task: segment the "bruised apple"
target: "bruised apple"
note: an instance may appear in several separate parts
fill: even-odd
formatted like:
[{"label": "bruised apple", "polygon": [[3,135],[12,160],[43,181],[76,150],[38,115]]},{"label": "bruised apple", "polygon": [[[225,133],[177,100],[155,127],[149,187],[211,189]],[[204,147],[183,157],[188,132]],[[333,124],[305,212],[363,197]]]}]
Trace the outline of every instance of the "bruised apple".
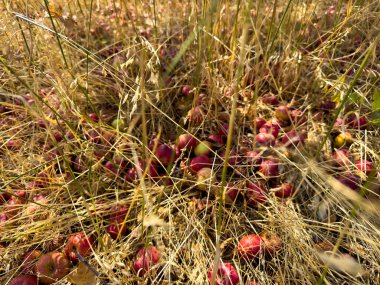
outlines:
[{"label": "bruised apple", "polygon": [[45,285],[51,284],[60,280],[68,274],[70,270],[70,262],[64,253],[55,251],[44,254],[40,257],[36,264],[36,272],[38,277],[41,284],[47,284]]}]

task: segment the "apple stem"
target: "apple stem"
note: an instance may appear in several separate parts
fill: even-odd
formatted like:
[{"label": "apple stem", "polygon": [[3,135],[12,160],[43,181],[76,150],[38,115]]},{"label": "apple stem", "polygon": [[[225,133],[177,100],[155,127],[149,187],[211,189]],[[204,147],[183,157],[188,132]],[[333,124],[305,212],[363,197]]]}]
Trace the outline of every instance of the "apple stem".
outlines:
[{"label": "apple stem", "polygon": [[[98,277],[100,276],[100,273],[87,262],[84,257],[83,257],[79,254],[75,248],[74,249],[75,254],[79,261],[83,263],[86,267]],[[109,285],[108,281],[102,280],[100,280],[100,283],[104,285]]]}]

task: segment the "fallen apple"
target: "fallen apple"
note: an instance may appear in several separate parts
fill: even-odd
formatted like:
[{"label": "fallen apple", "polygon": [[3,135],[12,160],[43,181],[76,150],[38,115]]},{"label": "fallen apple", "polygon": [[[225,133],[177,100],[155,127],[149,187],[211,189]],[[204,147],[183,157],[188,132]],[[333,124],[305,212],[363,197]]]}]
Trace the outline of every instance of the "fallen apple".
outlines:
[{"label": "fallen apple", "polygon": [[53,251],[42,255],[38,260],[36,264],[36,272],[40,282],[43,284],[49,285],[62,279],[69,273],[70,269],[70,262],[64,253],[55,251]]},{"label": "fallen apple", "polygon": [[92,246],[94,245],[94,241],[92,237],[88,236],[87,236],[83,233],[78,233],[70,236],[66,245],[65,250],[66,255],[72,262],[77,263],[79,260],[76,254],[77,252],[81,257],[86,257],[90,255],[92,251]]},{"label": "fallen apple", "polygon": [[[235,285],[239,284],[239,277],[238,273],[236,269],[233,265],[229,263],[221,262],[217,271],[216,272],[215,281],[215,285]],[[211,267],[208,273],[208,279],[210,284],[211,284],[213,277],[213,273],[214,269],[215,268]]]},{"label": "fallen apple", "polygon": [[156,265],[157,265],[160,259],[160,253],[155,246],[148,246],[145,248],[141,248],[136,255],[132,266],[133,269],[139,277],[142,277],[147,273]]},{"label": "fallen apple", "polygon": [[262,249],[262,245],[263,241],[259,235],[252,234],[248,234],[250,235],[243,236],[238,243],[237,252],[240,258],[251,260],[258,256],[260,253]]}]

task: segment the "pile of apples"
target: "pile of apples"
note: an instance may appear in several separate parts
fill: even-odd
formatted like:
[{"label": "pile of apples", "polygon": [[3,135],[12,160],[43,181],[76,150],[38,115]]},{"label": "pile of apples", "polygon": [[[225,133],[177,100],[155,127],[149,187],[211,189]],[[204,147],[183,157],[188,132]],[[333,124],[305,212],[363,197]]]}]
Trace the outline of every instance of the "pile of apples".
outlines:
[{"label": "pile of apples", "polygon": [[[84,174],[98,160],[105,175],[117,183],[130,184],[137,184],[139,179],[144,178],[165,186],[169,186],[185,177],[187,181],[191,181],[199,190],[217,197],[221,196],[224,204],[243,204],[258,208],[272,198],[281,202],[297,194],[297,188],[292,180],[285,175],[286,170],[280,158],[273,149],[282,148],[290,152],[303,151],[308,139],[308,124],[306,111],[279,103],[276,97],[265,95],[259,100],[273,110],[273,117],[269,119],[256,116],[252,122],[249,134],[244,134],[242,143],[233,142],[232,148],[227,156],[226,150],[227,137],[232,127],[226,122],[219,123],[219,128],[215,132],[197,137],[190,132],[181,133],[175,141],[163,141],[161,137],[152,139],[148,146],[148,158],[139,157],[137,165],[117,154],[112,147],[116,142],[117,133],[125,128],[123,120],[115,119],[109,125],[95,113],[87,114],[85,122],[82,127],[83,137],[91,146],[91,157],[78,154],[63,158],[65,146],[75,148],[78,135],[70,129],[66,131],[48,126],[44,120],[38,120],[36,124],[40,129],[51,129],[51,138],[43,147],[47,161],[59,166],[60,171],[65,170],[66,179],[72,179],[73,175]],[[72,266],[90,255],[95,249],[95,239],[87,234],[79,233],[69,237],[64,252],[56,251],[44,253],[39,250],[34,250],[25,254],[22,264],[22,274],[14,278],[9,285],[20,285],[51,284],[61,279],[69,273]],[[345,118],[337,118],[330,138],[334,149],[332,156],[325,154],[326,162],[334,169],[331,173],[343,184],[356,191],[368,177],[377,174],[372,161],[355,158],[348,149],[354,140],[351,131],[364,131],[369,124],[366,116],[353,113]],[[0,227],[18,214],[29,198],[38,203],[48,203],[47,196],[36,192],[49,185],[49,175],[42,171],[27,185],[26,190],[17,190],[11,193],[1,193]],[[251,234],[243,237],[238,244],[236,250],[240,260],[249,261],[264,255],[273,255],[281,249],[282,241],[277,235],[265,232],[260,235]],[[196,104],[188,110],[186,118],[190,130],[201,127],[207,121],[206,114],[207,94],[201,92],[195,100],[191,85],[185,85],[181,91],[182,98],[190,98]],[[155,246],[148,246],[138,250],[131,269],[141,278],[160,262],[160,252]],[[129,205],[119,207],[110,215],[104,218],[107,224],[105,230],[113,240],[119,240],[129,232],[125,221],[129,211]],[[217,271],[211,268],[208,275],[210,281],[215,278],[217,285],[231,285],[240,283],[238,272],[232,263],[221,263]],[[329,119],[336,104],[327,99],[321,103],[316,110],[313,118],[317,119],[326,115]],[[4,146],[9,151],[18,151],[21,147],[21,142],[16,139],[9,139]],[[227,158],[227,181],[222,182],[222,166]],[[120,150],[127,152],[131,149],[131,142],[120,146]],[[260,283],[251,280],[251,285]]]}]

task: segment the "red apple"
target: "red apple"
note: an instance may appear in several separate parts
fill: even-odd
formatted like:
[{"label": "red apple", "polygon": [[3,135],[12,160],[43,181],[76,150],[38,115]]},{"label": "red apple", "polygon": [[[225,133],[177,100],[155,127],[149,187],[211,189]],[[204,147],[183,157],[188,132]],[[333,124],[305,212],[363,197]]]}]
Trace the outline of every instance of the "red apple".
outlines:
[{"label": "red apple", "polygon": [[231,204],[235,201],[237,196],[239,192],[239,187],[240,189],[241,183],[239,182],[230,182],[225,186],[224,195],[224,199],[225,203],[230,204]]},{"label": "red apple", "polygon": [[42,119],[38,119],[37,124],[40,128],[44,129],[48,128],[47,127],[45,123]]},{"label": "red apple", "polygon": [[210,135],[207,139],[209,141],[214,145],[219,146],[224,145],[225,141],[225,136],[217,134],[212,134],[214,135]]},{"label": "red apple", "polygon": [[263,249],[264,253],[266,253],[272,255],[277,252],[282,248],[282,241],[279,236],[273,233],[265,232],[264,232],[260,234],[260,235],[262,242]]},{"label": "red apple", "polygon": [[374,170],[373,163],[367,160],[362,160],[361,158],[355,165],[357,169],[363,172],[367,175],[370,175]]},{"label": "red apple", "polygon": [[[219,268],[216,272],[215,283],[213,284],[218,285],[235,285],[239,284],[239,276],[237,270],[232,264],[223,262],[219,264]],[[208,273],[208,280],[211,285],[213,274],[214,269],[215,268],[211,267]]]},{"label": "red apple", "polygon": [[282,139],[282,143],[283,143],[285,147],[293,148],[299,145],[304,143],[304,139],[303,135],[294,130],[291,130],[284,135]]},{"label": "red apple", "polygon": [[284,122],[288,122],[289,121],[291,117],[291,113],[288,107],[283,105],[282,105],[278,107],[277,108],[275,111],[275,117]]},{"label": "red apple", "polygon": [[191,89],[192,89],[190,85],[184,85],[182,88],[181,92],[184,97],[188,97],[190,95]]},{"label": "red apple", "polygon": [[256,129],[258,130],[264,126],[266,122],[266,120],[262,118],[256,117],[255,119]]},{"label": "red apple", "polygon": [[260,173],[267,177],[275,177],[279,175],[279,165],[277,161],[273,159],[265,159],[267,160],[263,160],[259,168]]},{"label": "red apple", "polygon": [[345,149],[343,149],[335,151],[332,157],[333,164],[334,164],[341,167],[347,167],[352,163],[349,154],[349,150]]},{"label": "red apple", "polygon": [[23,258],[22,264],[21,265],[23,274],[24,273],[30,273],[35,274],[36,272],[36,263],[42,253],[40,250],[33,250],[26,253]]},{"label": "red apple", "polygon": [[278,104],[279,103],[277,97],[274,95],[272,95],[268,93],[269,94],[265,94],[262,98],[262,102],[265,104],[272,105],[274,106]]},{"label": "red apple", "polygon": [[227,123],[223,123],[219,130],[218,134],[223,136],[227,136],[229,131],[229,124]]},{"label": "red apple", "polygon": [[14,217],[16,215],[22,210],[23,204],[25,204],[27,202],[23,199],[19,198],[15,196],[12,197],[12,198],[7,201],[5,206],[4,209],[4,213],[10,218]]},{"label": "red apple", "polygon": [[191,108],[188,113],[188,120],[190,124],[191,125],[196,126],[200,126],[204,120],[205,116],[204,112],[200,106],[196,106],[192,108]]},{"label": "red apple", "polygon": [[212,161],[209,157],[205,155],[200,155],[202,156],[197,156],[192,159],[190,163],[190,170],[194,173],[196,173],[203,168],[210,168],[212,165]]},{"label": "red apple", "polygon": [[8,140],[6,144],[6,148],[12,151],[16,151],[21,149],[22,145],[22,141],[17,139],[10,139],[12,140]]},{"label": "red apple", "polygon": [[367,117],[363,115],[364,116],[360,116],[357,114],[353,114],[349,116],[348,121],[348,125],[352,127],[353,128],[362,130],[366,129],[367,125],[368,125],[368,121]]},{"label": "red apple", "polygon": [[134,262],[132,266],[133,269],[139,277],[143,277],[149,270],[159,262],[160,258],[160,254],[156,247],[152,246],[149,246],[145,248],[141,248],[136,255]]},{"label": "red apple", "polygon": [[36,264],[36,272],[40,282],[47,285],[58,281],[65,277],[70,271],[70,262],[64,253],[60,252],[53,251],[45,254],[40,257]]},{"label": "red apple", "polygon": [[94,244],[94,241],[92,237],[86,236],[85,234],[81,233],[76,233],[78,234],[71,235],[68,240],[65,250],[66,255],[72,262],[76,263],[79,261],[77,256],[76,255],[76,251],[81,257],[86,257],[90,255],[92,251],[91,252],[91,248]]},{"label": "red apple", "polygon": [[174,162],[175,156],[175,151],[172,147],[167,144],[162,144],[158,146],[155,152],[156,160],[164,166],[168,166],[170,163]]},{"label": "red apple", "polygon": [[331,99],[329,98],[325,99],[320,105],[320,109],[323,111],[329,111],[335,108],[336,107],[336,103],[331,101]]},{"label": "red apple", "polygon": [[196,105],[198,106],[202,105],[206,103],[208,98],[207,99],[207,94],[203,93],[200,93],[196,99],[195,102]]},{"label": "red apple", "polygon": [[198,142],[193,135],[189,134],[182,134],[178,137],[177,146],[180,151],[186,150],[184,151],[190,151],[194,149],[197,146]]},{"label": "red apple", "polygon": [[135,168],[136,167],[130,167],[132,168],[128,169],[124,177],[124,181],[127,182],[132,182],[136,180],[137,178],[137,172]]},{"label": "red apple", "polygon": [[274,146],[275,144],[275,138],[272,134],[264,133],[261,132],[261,128],[260,131],[260,133],[256,135],[255,140],[257,145],[266,146]]},{"label": "red apple", "polygon": [[115,176],[119,175],[119,173],[120,169],[111,161],[107,161],[104,165],[105,168],[108,174],[112,174],[110,175]]},{"label": "red apple", "polygon": [[292,183],[283,183],[281,186],[275,189],[275,194],[277,197],[284,198],[290,197],[293,193],[294,189],[294,187]]},{"label": "red apple", "polygon": [[260,133],[266,133],[271,134],[276,138],[278,137],[279,131],[282,126],[278,121],[274,121],[272,122],[266,122],[259,130]]},{"label": "red apple", "polygon": [[99,118],[96,113],[92,113],[88,114],[88,116],[92,121],[97,122],[99,121]]},{"label": "red apple", "polygon": [[240,258],[248,259],[249,260],[253,259],[259,255],[262,249],[262,240],[260,236],[258,235],[253,234],[249,234],[241,238],[241,239],[238,244],[237,251]]},{"label": "red apple", "polygon": [[334,127],[341,127],[343,124],[343,118],[337,118],[335,122],[334,123]]},{"label": "red apple", "polygon": [[126,216],[130,208],[128,204],[122,204],[124,205],[119,205],[115,207],[114,206],[110,215],[111,218],[119,218],[124,219]]},{"label": "red apple", "polygon": [[28,275],[20,275],[14,278],[8,283],[6,284],[11,285],[38,285],[38,281],[36,276]]},{"label": "red apple", "polygon": [[258,204],[264,203],[267,199],[267,191],[264,185],[259,181],[255,182],[255,183],[251,181],[247,181],[247,187],[245,190],[245,196],[247,200],[247,204],[251,206],[255,206]]},{"label": "red apple", "polygon": [[303,114],[301,110],[296,109],[291,111],[291,115],[292,123],[296,126],[300,126],[306,123],[307,119],[306,118]]},{"label": "red apple", "polygon": [[245,158],[247,162],[250,166],[254,166],[255,167],[260,165],[262,161],[262,158],[259,152],[255,151],[247,151],[245,157]]},{"label": "red apple", "polygon": [[116,239],[123,236],[127,233],[127,228],[125,223],[124,222],[124,218],[122,217],[115,217],[110,219],[110,225],[108,225],[106,230],[110,235],[112,239]]},{"label": "red apple", "polygon": [[8,220],[9,218],[4,213],[0,213],[0,231],[1,231],[5,228],[5,224]]},{"label": "red apple", "polygon": [[54,138],[56,142],[61,142],[63,140],[63,136],[61,132],[57,130],[53,130],[52,133]]}]

